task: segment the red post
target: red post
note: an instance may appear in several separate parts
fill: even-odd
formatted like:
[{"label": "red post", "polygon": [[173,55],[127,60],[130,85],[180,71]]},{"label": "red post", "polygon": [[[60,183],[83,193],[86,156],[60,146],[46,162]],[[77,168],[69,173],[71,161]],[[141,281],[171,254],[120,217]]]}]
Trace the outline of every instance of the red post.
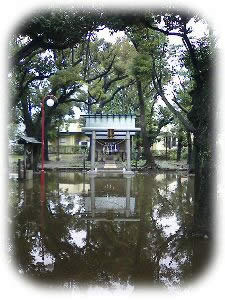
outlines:
[{"label": "red post", "polygon": [[41,196],[41,205],[44,205],[45,203],[45,173],[43,172],[41,172],[41,188],[40,192]]},{"label": "red post", "polygon": [[[44,168],[45,150],[45,100],[48,98],[54,98],[55,103],[57,100],[55,96],[53,95],[47,95],[42,98],[41,109],[41,138],[42,142],[41,155],[41,192],[41,203],[44,204],[45,202],[45,179]],[[47,103],[49,106],[53,106],[51,105]]]},{"label": "red post", "polygon": [[41,155],[41,188],[40,194],[41,192],[41,208],[43,212],[43,206],[45,203],[45,181],[44,164],[44,153],[45,141],[44,143],[45,137],[45,112],[44,107],[45,97],[43,97],[42,102],[41,110],[42,116],[41,123],[42,133],[41,138],[42,142]]},{"label": "red post", "polygon": [[44,153],[45,141],[44,143],[45,137],[45,114],[44,105],[45,97],[43,97],[42,102],[42,118],[41,122],[42,130],[42,146],[41,153],[42,161],[42,165],[41,172],[44,172]]}]

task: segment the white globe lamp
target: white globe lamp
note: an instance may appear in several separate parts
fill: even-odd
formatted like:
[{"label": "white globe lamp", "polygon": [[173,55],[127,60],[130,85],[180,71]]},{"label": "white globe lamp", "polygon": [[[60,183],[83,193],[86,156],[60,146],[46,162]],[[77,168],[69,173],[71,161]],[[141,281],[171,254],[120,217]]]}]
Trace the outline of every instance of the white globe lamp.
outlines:
[{"label": "white globe lamp", "polygon": [[51,98],[49,98],[49,100],[48,98],[46,102],[47,106],[52,107],[54,105],[55,101]]}]

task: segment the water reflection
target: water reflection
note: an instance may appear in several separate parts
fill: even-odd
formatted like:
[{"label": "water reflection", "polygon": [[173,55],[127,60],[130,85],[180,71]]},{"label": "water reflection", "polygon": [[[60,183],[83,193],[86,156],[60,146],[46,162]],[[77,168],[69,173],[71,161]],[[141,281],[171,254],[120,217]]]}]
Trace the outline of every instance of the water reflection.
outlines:
[{"label": "water reflection", "polygon": [[[94,175],[90,175],[90,197],[84,197],[85,211],[81,215],[82,218],[87,220],[100,221],[139,221],[138,215],[139,215],[136,209],[136,205],[135,198],[130,196],[131,190],[131,176],[126,176],[125,179],[113,180],[109,181],[107,177],[97,177]],[[122,187],[118,186],[119,182],[121,186],[122,181]],[[125,186],[125,196],[124,193],[124,184]],[[98,191],[100,191],[100,197]]]},{"label": "water reflection", "polygon": [[190,238],[187,234],[193,223],[193,179],[182,175],[174,174],[163,174],[139,175],[124,177],[120,175],[114,176],[90,176],[80,173],[53,173],[46,174],[45,203],[40,201],[40,177],[23,183],[12,180],[10,201],[12,234],[11,235],[10,254],[19,273],[26,277],[50,286],[58,285],[73,288],[93,287],[100,286],[106,288],[133,290],[145,286],[159,285],[174,288],[186,282],[200,272],[206,264],[209,256],[209,240]]}]

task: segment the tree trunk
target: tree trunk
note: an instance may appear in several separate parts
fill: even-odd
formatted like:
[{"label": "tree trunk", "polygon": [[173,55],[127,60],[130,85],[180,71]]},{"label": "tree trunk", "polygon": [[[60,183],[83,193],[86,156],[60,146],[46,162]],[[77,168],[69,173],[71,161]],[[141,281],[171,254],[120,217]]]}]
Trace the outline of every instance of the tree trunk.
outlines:
[{"label": "tree trunk", "polygon": [[192,150],[192,144],[191,135],[190,131],[187,131],[187,138],[188,152],[187,163],[190,167],[191,164]]},{"label": "tree trunk", "polygon": [[198,160],[196,158],[197,153],[196,155],[197,150],[196,147],[197,147],[196,144],[197,146],[196,141],[196,134],[194,134],[194,139],[191,153],[189,167],[189,173],[195,174],[196,162],[198,163]]},{"label": "tree trunk", "polygon": [[[196,122],[195,128],[197,129],[194,135],[194,142],[193,146],[192,157],[195,156],[194,163],[195,176],[194,199],[194,220],[193,227],[194,233],[202,235],[211,233],[212,229],[212,205],[211,205],[213,194],[213,186],[212,181],[214,174],[214,168],[212,164],[213,144],[213,140],[209,140],[213,135],[212,128],[209,117],[212,110],[210,99],[205,98],[204,91],[202,91],[200,87],[196,88],[192,96],[194,104],[198,103],[199,107],[198,108],[193,105],[190,117],[192,118],[193,122]],[[204,104],[204,110],[199,108],[203,108]]]},{"label": "tree trunk", "polygon": [[150,141],[148,136],[147,133],[146,127],[147,127],[145,115],[145,106],[143,94],[142,85],[140,80],[137,80],[137,87],[139,103],[140,111],[140,121],[141,133],[144,156],[146,160],[146,165],[153,167],[155,167],[155,161],[150,149]]},{"label": "tree trunk", "polygon": [[38,164],[40,160],[41,148],[41,144],[34,144],[33,151],[33,171],[37,171],[38,169]]},{"label": "tree trunk", "polygon": [[177,161],[180,161],[181,160],[181,156],[183,145],[183,138],[184,140],[183,136],[183,132],[181,127],[178,132],[178,137],[177,152]]},{"label": "tree trunk", "polygon": [[178,138],[177,151],[177,161],[178,163],[181,159],[181,154],[183,146],[183,139],[180,135]]},{"label": "tree trunk", "polygon": [[211,180],[213,179],[213,174],[210,162],[201,158],[201,149],[197,144],[195,147],[195,171],[194,200],[194,217],[193,230],[199,234],[206,234],[208,235],[211,231],[211,227],[212,223],[211,222],[212,208],[211,204],[212,196],[212,184]]}]

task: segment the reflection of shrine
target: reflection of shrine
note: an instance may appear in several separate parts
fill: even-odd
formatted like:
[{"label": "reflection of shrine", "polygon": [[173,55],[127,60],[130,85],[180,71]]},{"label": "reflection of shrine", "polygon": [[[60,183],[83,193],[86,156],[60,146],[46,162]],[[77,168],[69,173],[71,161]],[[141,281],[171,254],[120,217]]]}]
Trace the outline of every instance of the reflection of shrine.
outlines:
[{"label": "reflection of shrine", "polygon": [[[98,221],[139,221],[139,215],[138,210],[136,206],[136,199],[133,197],[131,197],[131,176],[126,176],[126,178],[119,178],[118,180],[123,183],[122,189],[123,195],[119,194],[118,196],[118,191],[115,190],[116,184],[114,187],[111,183],[113,181],[110,181],[110,185],[107,188],[107,178],[105,188],[101,188],[96,196],[96,180],[100,179],[99,183],[105,181],[101,178],[97,178],[94,176],[90,176],[90,185],[91,189],[88,197],[84,197],[85,205],[84,203],[85,211],[81,214],[82,219]],[[106,192],[108,188],[108,193]]]}]

